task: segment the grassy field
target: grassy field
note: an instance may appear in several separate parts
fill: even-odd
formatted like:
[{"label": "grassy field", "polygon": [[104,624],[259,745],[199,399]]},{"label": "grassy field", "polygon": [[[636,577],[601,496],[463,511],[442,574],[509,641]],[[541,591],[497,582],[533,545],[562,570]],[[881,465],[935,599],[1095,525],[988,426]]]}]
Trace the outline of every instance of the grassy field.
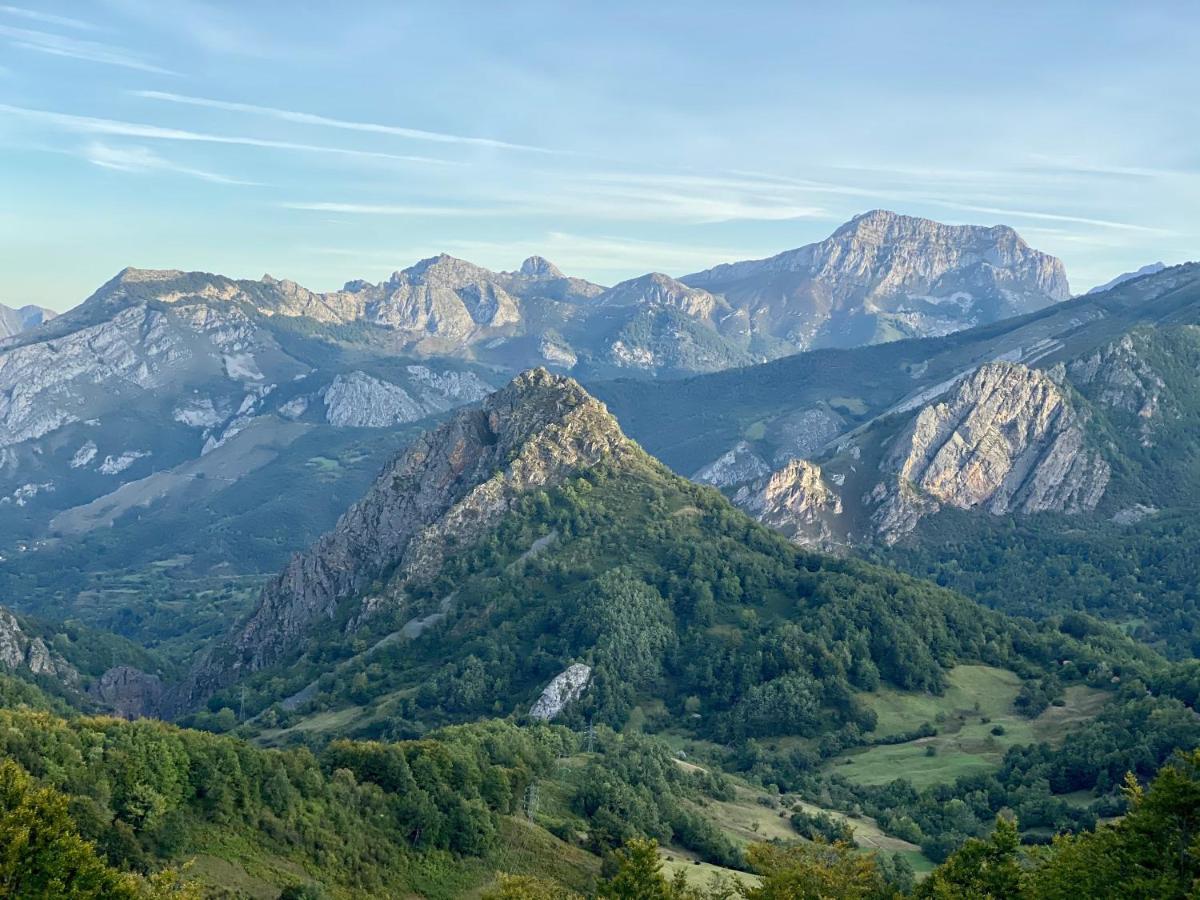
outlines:
[{"label": "grassy field", "polygon": [[941,698],[886,689],[875,693],[869,700],[878,717],[877,735],[883,737],[904,733],[930,722],[939,732],[934,736],[892,745],[882,745],[848,752],[830,761],[829,770],[861,784],[882,784],[903,776],[919,787],[950,782],[959,776],[988,771],[998,767],[1006,750],[1015,745],[1041,741],[1055,742],[1074,726],[1095,716],[1110,696],[1105,692],[1079,685],[1067,689],[1062,707],[1052,706],[1032,721],[1017,714],[1012,706],[1020,687],[1020,679],[1012,672],[985,666],[958,666],[950,672],[950,686]]},{"label": "grassy field", "polygon": [[[822,808],[789,795],[772,796],[734,778],[736,796],[730,801],[707,800],[699,810],[736,843],[743,846],[760,841],[794,841],[800,839],[790,822],[791,812],[798,808],[810,813],[824,813],[847,824],[853,829],[855,842],[862,850],[903,855],[919,875],[932,870],[933,864],[916,845],[887,834],[870,817],[853,817],[841,812]],[[670,851],[681,865],[690,865],[693,860],[685,854]],[[679,762],[684,768],[700,768],[689,763]],[[717,872],[719,867],[707,867]]]},{"label": "grassy field", "polygon": [[691,852],[673,847],[664,847],[659,850],[663,863],[663,873],[669,879],[673,879],[678,871],[683,870],[690,883],[697,886],[706,886],[715,879],[734,879],[750,884],[756,884],[761,880],[754,875],[700,861]]}]

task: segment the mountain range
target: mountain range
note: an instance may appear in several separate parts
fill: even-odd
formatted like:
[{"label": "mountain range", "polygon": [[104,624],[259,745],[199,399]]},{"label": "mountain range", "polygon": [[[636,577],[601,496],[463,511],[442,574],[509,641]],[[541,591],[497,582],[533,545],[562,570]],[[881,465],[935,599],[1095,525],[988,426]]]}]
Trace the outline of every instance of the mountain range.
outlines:
[{"label": "mountain range", "polygon": [[[296,481],[355,443],[359,463],[321,470],[326,477],[356,471],[350,491],[365,488],[365,476],[402,442],[404,430],[485,395],[520,370],[539,364],[592,381],[613,376],[662,377],[745,366],[812,346],[868,344],[908,334],[939,334],[1063,300],[1068,294],[1061,263],[1028,247],[1011,229],[951,226],[877,210],[855,218],[824,241],[765,260],[722,266],[678,280],[656,272],[607,288],[565,275],[547,259],[532,256],[513,272],[496,272],[444,255],[422,261],[378,284],[352,281],[339,291],[321,294],[271,276],[252,282],[199,273],[125,269],[72,311],[0,341],[0,556],[87,536],[116,522],[158,518],[146,537],[154,545],[182,526],[162,521],[171,511],[231,534],[230,510],[199,512],[227,502],[253,472],[261,483]],[[309,497],[322,512],[305,539],[331,524],[336,508]],[[239,556],[239,547],[208,542],[225,558]]]},{"label": "mountain range", "polygon": [[[720,865],[731,878],[758,858],[747,842],[814,838],[871,842],[893,893],[911,889],[910,861],[947,874],[1010,811],[1012,846],[1140,810],[1119,792],[1125,771],[1146,779],[1178,749],[1200,741],[1193,662],[1200,645],[1194,514],[1200,503],[1200,265],[1165,268],[1071,300],[1060,267],[1003,229],[960,229],[871,212],[811,248],[676,279],[654,273],[607,289],[569,278],[539,257],[506,274],[438,256],[377,283],[316,295],[288,282],[126,270],[77,309],[0,344],[4,477],[0,527],[10,537],[0,568],[0,718],[4,797],[37,796],[112,869],[151,871],[203,848],[192,871],[201,883],[268,896],[321,896],[308,878],[350,894],[463,896],[508,867],[551,879],[592,891],[605,854],[647,833],[669,842],[662,855]],[[710,371],[675,378],[712,349],[736,348]],[[911,326],[928,336],[889,340]]]}]

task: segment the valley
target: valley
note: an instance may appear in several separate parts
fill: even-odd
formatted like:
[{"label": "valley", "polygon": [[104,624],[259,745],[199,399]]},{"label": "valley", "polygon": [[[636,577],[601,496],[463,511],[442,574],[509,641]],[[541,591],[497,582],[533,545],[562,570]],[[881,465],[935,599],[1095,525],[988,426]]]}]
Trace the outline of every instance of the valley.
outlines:
[{"label": "valley", "polygon": [[[1062,831],[1088,835],[1134,808],[1122,779],[1173,778],[1174,752],[1200,744],[1190,572],[1200,275],[1194,266],[1168,267],[1071,300],[1052,263],[1031,255],[1048,299],[1023,316],[934,327],[935,336],[905,340],[885,314],[866,330],[834,316],[804,333],[823,348],[789,355],[770,333],[731,326],[761,271],[776,285],[844,239],[856,253],[891,228],[941,242],[959,233],[890,214],[867,214],[815,249],[677,280],[652,275],[607,290],[565,277],[544,259],[501,274],[439,256],[378,284],[318,296],[290,283],[128,270],[77,309],[0,347],[0,366],[37,367],[46,352],[67,368],[10,396],[6,471],[15,486],[0,517],[8,547],[0,582],[15,614],[0,620],[0,712],[9,718],[10,790],[39,804],[26,777],[64,799],[63,833],[90,840],[97,874],[141,896],[171,895],[141,874],[183,866],[183,890],[237,896],[543,896],[596,892],[643,847],[667,874],[724,897],[766,889],[780,845],[862,866],[894,895],[926,890],[978,842],[1006,834],[1038,847]],[[633,378],[572,348],[525,369],[532,322],[549,332],[574,317],[585,335],[609,321],[653,345],[655,322],[689,323],[649,356],[627,341],[612,360],[689,359]],[[128,317],[143,336],[69,378],[70,361],[129,338]],[[863,257],[883,284],[912,282],[882,254]],[[104,791],[80,767],[86,757],[108,767]],[[688,368],[734,334],[739,350]],[[1023,243],[993,228],[970,239]]]}]

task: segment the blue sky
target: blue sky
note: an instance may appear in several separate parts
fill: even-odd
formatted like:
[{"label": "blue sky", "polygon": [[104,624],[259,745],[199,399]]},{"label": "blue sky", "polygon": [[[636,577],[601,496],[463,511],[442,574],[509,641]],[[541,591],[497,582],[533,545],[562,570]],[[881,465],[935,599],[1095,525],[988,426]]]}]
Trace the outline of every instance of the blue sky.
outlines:
[{"label": "blue sky", "polygon": [[821,3],[436,3],[204,2],[197,0],[94,0],[84,3],[0,0],[0,302],[71,307],[125,265],[215,271],[243,278],[269,273],[324,290],[358,277],[376,280],[440,250],[495,268],[514,268],[527,254],[542,253],[571,273],[609,283],[650,270],[681,274],[731,259],[758,257],[820,239],[857,212],[878,206],[955,223],[1013,224],[1032,245],[1062,257],[1077,292],[1147,262],[1195,259],[1200,231],[1200,116],[1196,116],[1198,6],[1186,3]]}]

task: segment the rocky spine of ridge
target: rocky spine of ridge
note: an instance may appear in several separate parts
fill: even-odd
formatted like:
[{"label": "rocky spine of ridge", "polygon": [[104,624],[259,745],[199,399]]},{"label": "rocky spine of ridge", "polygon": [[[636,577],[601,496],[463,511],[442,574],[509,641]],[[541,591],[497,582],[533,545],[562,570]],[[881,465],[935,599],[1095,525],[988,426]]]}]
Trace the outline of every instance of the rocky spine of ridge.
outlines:
[{"label": "rocky spine of ridge", "polygon": [[1066,389],[1052,374],[1017,364],[999,362],[987,364],[960,383],[948,400],[926,405],[894,442],[882,465],[885,476],[867,499],[878,506],[872,517],[880,538],[891,544],[911,532],[921,518],[944,506],[962,509],[983,509],[994,514],[1052,511],[1074,513],[1095,508],[1107,486],[1111,470],[1099,452],[1089,445],[1081,416],[1073,408]]},{"label": "rocky spine of ridge", "polygon": [[622,282],[607,290],[595,299],[598,306],[623,306],[646,305],[671,307],[693,318],[711,321],[721,302],[707,291],[689,286],[662,273],[651,273]]},{"label": "rocky spine of ridge", "polygon": [[342,604],[357,598],[375,579],[391,576],[393,586],[435,576],[451,545],[462,549],[494,527],[526,491],[552,487],[598,462],[637,458],[642,452],[622,434],[614,418],[574,380],[536,368],[526,372],[476,406],[462,409],[438,429],[426,433],[388,466],[364,496],[343,515],[336,526],[308,550],[293,557],[287,568],[264,588],[254,613],[220,649],[197,666],[184,690],[172,703],[181,709],[247,673],[269,666],[301,641],[312,627],[335,616]]}]

